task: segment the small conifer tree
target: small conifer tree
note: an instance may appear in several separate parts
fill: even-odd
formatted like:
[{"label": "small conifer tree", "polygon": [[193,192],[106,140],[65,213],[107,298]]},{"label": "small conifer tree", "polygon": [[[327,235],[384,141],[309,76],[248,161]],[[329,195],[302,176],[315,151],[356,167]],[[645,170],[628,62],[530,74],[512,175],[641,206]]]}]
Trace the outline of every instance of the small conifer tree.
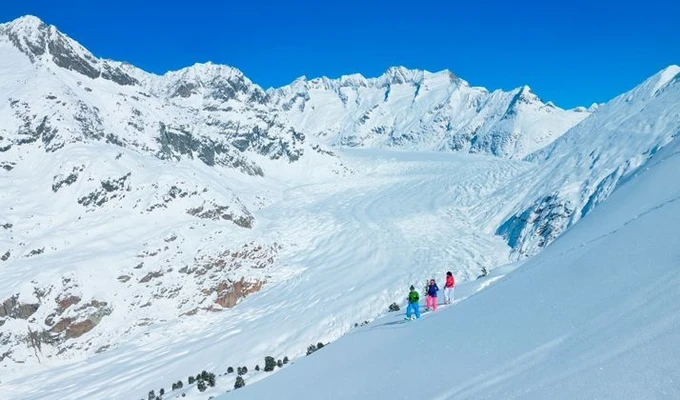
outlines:
[{"label": "small conifer tree", "polygon": [[240,376],[239,375],[236,379],[234,386],[234,389],[238,389],[244,386],[245,386],[245,382],[243,378]]},{"label": "small conifer tree", "polygon": [[275,359],[273,357],[269,356],[268,356],[266,357],[265,358],[265,365],[264,370],[265,372],[269,372],[273,371],[276,365]]},{"label": "small conifer tree", "polygon": [[317,347],[314,345],[310,345],[307,350],[306,355],[310,355],[311,354],[317,350]]}]

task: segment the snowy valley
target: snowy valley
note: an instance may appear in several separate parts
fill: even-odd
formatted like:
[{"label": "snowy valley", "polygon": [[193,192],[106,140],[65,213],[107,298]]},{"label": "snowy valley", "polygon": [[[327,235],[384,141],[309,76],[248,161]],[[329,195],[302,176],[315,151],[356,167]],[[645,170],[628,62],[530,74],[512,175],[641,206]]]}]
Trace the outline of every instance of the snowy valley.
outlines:
[{"label": "snowy valley", "polygon": [[[550,363],[525,365],[506,346],[522,335],[535,311],[538,326],[548,326],[546,310],[561,310],[575,304],[573,314],[547,336],[526,336],[525,350],[549,361],[556,351],[573,350],[572,368],[589,372],[576,360],[582,347],[561,347],[557,332],[569,333],[591,321],[582,311],[601,298],[589,297],[598,279],[607,281],[609,248],[619,249],[621,276],[654,286],[665,276],[678,280],[671,258],[678,256],[671,227],[678,222],[676,162],[680,127],[680,67],[670,66],[612,101],[589,109],[564,110],[542,101],[526,86],[507,92],[474,87],[447,71],[433,73],[396,67],[379,77],[300,78],[288,86],[263,90],[235,68],[208,63],[161,75],[150,74],[125,63],[100,59],[51,25],[29,16],[0,26],[0,396],[11,399],[145,398],[163,386],[167,398],[207,399],[233,389],[236,373],[225,374],[229,367],[246,366],[244,398],[306,396],[289,382],[312,379],[334,388],[328,398],[407,397],[392,380],[406,381],[393,366],[411,336],[460,326],[447,340],[477,344],[462,355],[466,367],[436,373],[473,383],[491,371],[518,366],[527,375],[502,375],[482,392],[459,384],[434,388],[427,398],[522,396],[544,397],[555,393],[523,381]],[[407,286],[442,276],[449,269],[460,283],[459,303],[417,325],[403,327],[387,309],[393,301],[403,306]],[[639,335],[678,335],[678,321],[659,306],[651,327]],[[264,365],[264,356],[292,360],[279,374],[250,387],[270,374],[253,370]],[[215,386],[201,392],[186,379],[205,369],[218,375]],[[375,373],[377,386],[357,378],[369,370],[346,367],[370,347],[372,356],[364,365]],[[649,250],[658,242],[659,262],[639,272],[632,260]],[[573,297],[555,294],[559,280],[577,279]],[[636,314],[635,304],[605,304],[603,312]],[[547,377],[555,386],[581,375],[555,373]],[[309,344],[332,343],[328,348],[303,359]],[[483,357],[477,352],[492,341],[491,351],[508,357]],[[664,288],[662,306],[678,296],[679,290]],[[491,270],[490,280],[474,282],[482,266]],[[518,327],[502,318],[514,315],[525,324]],[[405,358],[420,363],[416,346]],[[647,238],[638,248],[630,244],[640,235]],[[657,355],[669,368],[671,353]],[[446,347],[444,337],[426,346]],[[171,384],[181,380],[184,388],[171,391]],[[638,232],[628,224],[647,224]],[[610,373],[610,381],[627,375]],[[678,395],[677,383],[668,393]]]}]

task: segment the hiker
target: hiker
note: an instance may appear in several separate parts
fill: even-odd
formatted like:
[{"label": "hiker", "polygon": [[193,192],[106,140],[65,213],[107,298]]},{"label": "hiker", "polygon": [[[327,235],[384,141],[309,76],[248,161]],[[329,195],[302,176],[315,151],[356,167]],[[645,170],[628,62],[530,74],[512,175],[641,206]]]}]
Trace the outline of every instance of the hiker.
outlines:
[{"label": "hiker", "polygon": [[437,308],[437,293],[439,289],[434,279],[431,279],[428,287],[427,294],[426,306],[428,311],[435,311]]},{"label": "hiker", "polygon": [[448,271],[446,274],[446,282],[444,290],[445,302],[446,305],[451,304],[451,301],[452,303],[454,297],[454,293],[455,279],[452,273],[453,272]]},{"label": "hiker", "polygon": [[408,320],[413,319],[411,314],[415,313],[415,318],[420,318],[419,303],[419,295],[412,284],[410,287],[410,291],[408,295],[408,303],[406,315],[405,319]]}]

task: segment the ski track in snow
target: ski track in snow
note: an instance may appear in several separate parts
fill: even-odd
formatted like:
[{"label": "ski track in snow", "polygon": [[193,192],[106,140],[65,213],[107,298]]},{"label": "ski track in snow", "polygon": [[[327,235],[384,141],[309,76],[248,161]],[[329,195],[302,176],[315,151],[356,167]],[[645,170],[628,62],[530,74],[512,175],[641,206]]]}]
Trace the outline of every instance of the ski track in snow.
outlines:
[{"label": "ski track in snow", "polygon": [[[409,284],[419,286],[432,276],[442,283],[446,270],[452,270],[459,282],[476,278],[482,265],[491,268],[508,262],[509,248],[501,238],[479,230],[468,216],[468,210],[513,176],[533,166],[526,163],[483,156],[356,150],[343,154],[349,164],[358,171],[357,175],[313,184],[295,185],[282,190],[277,201],[256,213],[259,223],[254,233],[283,244],[281,258],[262,291],[252,295],[233,309],[161,322],[132,336],[105,352],[83,359],[57,361],[49,360],[33,373],[16,380],[3,380],[1,392],[4,398],[41,399],[61,399],[67,389],[71,398],[125,398],[144,397],[148,391],[162,386],[169,391],[170,384],[204,369],[218,373],[224,373],[228,366],[247,365],[250,370],[268,354],[277,358],[302,356],[308,344],[333,341],[364,321],[370,321],[385,313],[388,305],[394,302],[404,305]],[[218,378],[218,387],[200,394],[188,389],[189,398],[203,398],[223,392],[233,386],[233,375]],[[245,378],[251,383],[261,378],[256,374]]]}]

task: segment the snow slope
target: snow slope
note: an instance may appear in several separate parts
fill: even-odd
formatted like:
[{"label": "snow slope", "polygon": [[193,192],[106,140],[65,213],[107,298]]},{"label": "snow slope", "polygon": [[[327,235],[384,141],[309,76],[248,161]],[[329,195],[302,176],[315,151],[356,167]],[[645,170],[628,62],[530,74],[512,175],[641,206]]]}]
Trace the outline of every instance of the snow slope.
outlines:
[{"label": "snow slope", "polygon": [[[154,294],[169,286],[192,284],[194,277],[176,273],[177,268],[149,282],[154,291],[148,292],[143,284],[121,285],[102,300],[113,306],[112,314],[102,321],[104,336],[86,335],[75,341],[83,347],[62,357],[41,357],[42,365],[31,361],[30,368],[4,360],[2,384],[4,398],[62,398],[64,387],[72,387],[71,399],[86,398],[95,394],[103,398],[135,398],[173,382],[204,369],[222,373],[230,366],[247,365],[250,370],[267,355],[299,357],[311,343],[334,341],[354,327],[383,313],[391,302],[401,301],[403,285],[452,269],[461,280],[476,275],[482,266],[496,266],[508,261],[509,249],[501,238],[480,232],[467,218],[468,211],[496,187],[529,167],[526,163],[485,156],[359,151],[342,155],[357,175],[284,187],[271,185],[271,205],[253,213],[256,223],[244,236],[215,222],[204,228],[191,222],[191,216],[173,215],[175,223],[146,218],[134,220],[149,228],[123,231],[131,237],[115,236],[116,249],[132,247],[152,230],[171,225],[179,240],[189,241],[185,252],[196,244],[188,230],[195,226],[195,234],[208,231],[229,246],[254,237],[258,243],[277,243],[276,262],[262,271],[267,282],[259,293],[249,296],[234,308],[215,313],[201,311],[194,317],[177,317],[182,310],[174,310],[175,298],[157,299],[150,295],[151,306],[137,310],[126,307],[126,300],[148,301],[137,296],[144,293]],[[102,279],[101,285],[112,285],[113,279],[97,274],[88,279],[91,263],[84,259],[83,271],[75,275],[85,280],[83,287],[93,286],[95,277]],[[233,386],[233,377],[218,379],[220,386],[199,399],[221,393]],[[113,252],[103,251],[95,263],[111,269],[111,261],[105,260]],[[137,324],[127,333],[122,328],[142,317],[149,317],[147,324]],[[76,236],[71,230],[63,230],[66,237],[87,242],[86,232]],[[207,251],[221,244],[206,239]],[[158,232],[160,246],[166,245],[161,239],[171,232]],[[199,299],[187,297],[186,310]],[[5,284],[15,281],[9,274],[3,274]],[[111,345],[106,351],[95,353],[99,346]],[[141,278],[131,264],[126,270]],[[22,384],[26,379],[34,383],[29,386]],[[125,253],[111,260],[125,259]]]},{"label": "snow slope", "polygon": [[400,323],[400,315],[386,317],[354,332],[262,382],[226,395],[220,399],[265,399],[275,395],[282,398],[311,399],[425,398],[432,399],[465,398],[483,399],[663,398],[680,398],[680,316],[676,310],[680,300],[680,236],[676,233],[680,218],[680,181],[676,178],[680,164],[680,139],[675,139],[671,145],[654,155],[644,169],[635,174],[604,203],[537,256],[489,287],[417,322]]},{"label": "snow slope", "polygon": [[[570,130],[548,147],[531,155],[527,160],[539,166],[513,181],[497,193],[491,201],[477,211],[477,221],[506,238],[516,256],[531,256],[549,244],[563,232],[593,210],[595,206],[606,199],[613,190],[639,168],[643,167],[656,152],[678,136],[680,129],[680,66],[672,65],[654,75],[636,87],[601,106],[590,116]],[[504,201],[506,206],[500,213],[497,204]]]}]

